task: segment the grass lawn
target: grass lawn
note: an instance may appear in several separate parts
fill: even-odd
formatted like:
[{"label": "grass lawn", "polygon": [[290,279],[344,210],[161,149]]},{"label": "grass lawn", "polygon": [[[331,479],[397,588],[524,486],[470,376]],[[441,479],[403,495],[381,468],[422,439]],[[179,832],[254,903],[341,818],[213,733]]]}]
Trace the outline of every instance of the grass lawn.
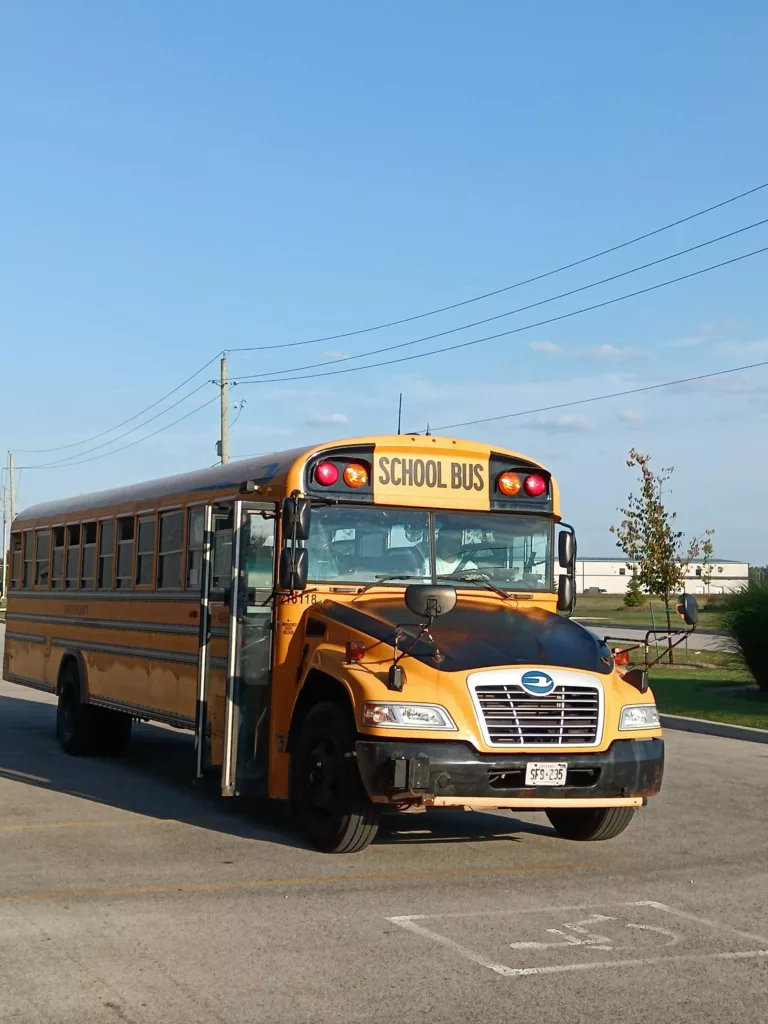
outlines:
[{"label": "grass lawn", "polygon": [[650,669],[649,680],[660,712],[754,727],[768,730],[768,696],[761,699],[740,695],[731,688],[752,684],[750,674],[743,668],[728,669],[688,668],[661,665]]},{"label": "grass lawn", "polygon": [[[666,628],[666,617],[663,602],[656,599],[648,599],[645,604],[637,608],[626,608],[623,604],[621,595],[577,595],[574,618],[578,620],[584,619],[587,625],[603,622],[639,626],[650,628]],[[720,609],[708,609],[700,599],[699,606],[699,626],[704,629],[718,629],[720,622]],[[672,620],[673,627],[682,626],[682,620],[673,611]]]}]

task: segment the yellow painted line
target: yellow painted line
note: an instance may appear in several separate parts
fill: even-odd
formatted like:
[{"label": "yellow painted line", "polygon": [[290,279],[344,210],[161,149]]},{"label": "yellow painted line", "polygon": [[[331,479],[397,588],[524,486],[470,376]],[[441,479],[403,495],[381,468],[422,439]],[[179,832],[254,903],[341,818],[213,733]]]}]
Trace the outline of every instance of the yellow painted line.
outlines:
[{"label": "yellow painted line", "polygon": [[108,827],[152,825],[158,823],[165,823],[168,819],[139,818],[137,819],[112,819],[97,821],[76,821],[32,823],[5,825],[0,825],[0,832],[34,830],[75,828]]},{"label": "yellow painted line", "polygon": [[445,878],[472,876],[499,876],[528,873],[563,871],[592,870],[598,868],[596,863],[526,866],[502,868],[473,868],[441,871],[376,873],[333,876],[297,877],[226,882],[196,883],[173,885],[107,889],[79,890],[63,890],[0,896],[0,902],[59,899],[165,894],[180,892],[204,892],[221,890],[244,889],[298,885],[319,885],[363,881]]}]

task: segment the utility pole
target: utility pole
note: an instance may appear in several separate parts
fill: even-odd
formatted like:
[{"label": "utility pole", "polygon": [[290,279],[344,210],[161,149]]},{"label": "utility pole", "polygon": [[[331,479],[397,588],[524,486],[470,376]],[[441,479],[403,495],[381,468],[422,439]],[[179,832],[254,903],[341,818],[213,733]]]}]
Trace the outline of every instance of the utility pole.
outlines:
[{"label": "utility pole", "polygon": [[0,580],[0,594],[6,597],[10,575],[10,567],[8,557],[10,542],[10,531],[15,514],[14,462],[12,452],[8,451],[6,481],[2,496],[2,534],[0,538],[0,557],[2,561],[2,576]]},{"label": "utility pole", "polygon": [[220,461],[222,465],[229,461],[228,442],[228,396],[227,363],[226,355],[222,355],[220,364],[221,418]]}]

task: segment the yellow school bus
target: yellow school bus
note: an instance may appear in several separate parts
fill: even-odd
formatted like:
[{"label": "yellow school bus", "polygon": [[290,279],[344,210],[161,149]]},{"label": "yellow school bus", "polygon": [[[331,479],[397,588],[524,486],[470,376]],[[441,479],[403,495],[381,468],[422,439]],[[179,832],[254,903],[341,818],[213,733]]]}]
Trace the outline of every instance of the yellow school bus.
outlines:
[{"label": "yellow school bus", "polygon": [[615,837],[662,784],[663,748],[659,720],[644,672],[617,665],[607,645],[568,617],[573,610],[575,542],[572,528],[561,522],[557,483],[542,465],[510,450],[446,437],[400,435],[361,438],[305,448],[29,508],[12,523],[4,674],[7,679],[58,695],[57,736],[68,754],[116,754],[127,748],[134,719],[154,720],[195,731],[196,774],[219,773],[223,795],[258,794],[289,801],[310,842],[329,853],[361,851],[374,838],[382,809],[411,811],[436,807],[543,809],[562,836],[583,841]]}]

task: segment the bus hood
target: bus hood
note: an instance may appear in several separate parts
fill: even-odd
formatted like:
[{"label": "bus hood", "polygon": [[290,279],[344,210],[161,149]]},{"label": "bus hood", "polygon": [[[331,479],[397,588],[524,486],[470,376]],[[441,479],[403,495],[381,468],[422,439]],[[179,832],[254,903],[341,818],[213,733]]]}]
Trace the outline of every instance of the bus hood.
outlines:
[{"label": "bus hood", "polygon": [[444,659],[437,664],[433,658],[435,649],[427,640],[421,639],[411,648],[411,642],[419,633],[419,622],[404,606],[389,599],[367,599],[364,605],[345,604],[331,600],[319,603],[314,608],[330,619],[380,641],[392,644],[394,637],[394,626],[400,626],[408,637],[401,645],[411,656],[442,671],[453,672],[521,664],[570,668],[607,675],[614,667],[610,649],[589,630],[567,618],[537,608],[521,611],[504,604],[474,603],[462,595],[452,612],[436,619],[431,626],[431,634]]}]

